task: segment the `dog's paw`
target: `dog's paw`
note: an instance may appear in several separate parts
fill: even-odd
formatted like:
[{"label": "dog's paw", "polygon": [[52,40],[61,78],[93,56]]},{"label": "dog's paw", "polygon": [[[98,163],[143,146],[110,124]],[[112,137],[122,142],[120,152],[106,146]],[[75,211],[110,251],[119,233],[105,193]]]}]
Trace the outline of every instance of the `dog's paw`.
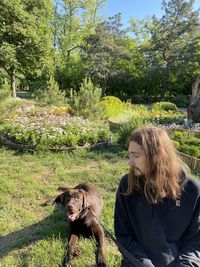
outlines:
[{"label": "dog's paw", "polygon": [[75,248],[73,253],[73,257],[79,257],[81,254],[81,252],[79,248]]}]

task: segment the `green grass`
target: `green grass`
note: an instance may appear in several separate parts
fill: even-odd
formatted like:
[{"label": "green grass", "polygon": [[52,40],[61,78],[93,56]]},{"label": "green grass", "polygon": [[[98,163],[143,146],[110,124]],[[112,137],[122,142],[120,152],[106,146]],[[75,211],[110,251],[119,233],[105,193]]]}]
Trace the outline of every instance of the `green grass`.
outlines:
[{"label": "green grass", "polygon": [[[60,186],[68,186],[73,187],[81,182],[90,181],[96,184],[101,190],[104,200],[104,208],[101,221],[112,234],[113,232],[113,216],[115,197],[115,193],[121,176],[128,171],[127,158],[127,152],[117,145],[96,149],[92,151],[81,150],[70,153],[48,153],[40,152],[33,154],[21,153],[3,148],[0,148],[0,226],[0,266],[3,267],[56,267],[61,266],[67,243],[67,238],[69,234],[69,226],[64,213],[59,207],[42,207],[40,206],[45,200],[58,194],[57,189]],[[95,267],[95,241],[82,238],[78,244],[82,255],[71,263],[70,267]],[[115,267],[120,266],[121,256],[116,247],[107,235],[106,238],[106,248],[105,255],[108,267]]]},{"label": "green grass", "polygon": [[[2,148],[0,148],[0,225],[0,267],[12,266],[29,267],[61,266],[69,232],[69,227],[65,215],[62,210],[57,207],[42,207],[39,205],[49,198],[58,194],[57,189],[60,186],[68,186],[73,187],[79,183],[85,181],[90,181],[95,183],[100,189],[103,195],[104,201],[104,208],[101,221],[112,234],[113,232],[113,214],[116,188],[122,175],[128,170],[127,159],[127,152],[114,145],[106,148],[90,151],[82,150],[71,153],[50,153],[24,154]],[[71,267],[90,267],[95,266],[95,244],[94,240],[82,239],[78,242],[81,250],[81,257],[72,262]],[[106,260],[109,266],[120,266],[121,257],[116,247],[112,242],[109,237],[106,237]]]}]

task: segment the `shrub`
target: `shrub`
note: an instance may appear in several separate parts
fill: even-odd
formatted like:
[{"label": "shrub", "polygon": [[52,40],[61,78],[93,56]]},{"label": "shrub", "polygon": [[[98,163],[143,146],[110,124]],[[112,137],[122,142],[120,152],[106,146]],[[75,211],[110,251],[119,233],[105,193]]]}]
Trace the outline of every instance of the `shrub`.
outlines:
[{"label": "shrub", "polygon": [[118,141],[121,145],[122,144],[126,146],[127,145],[127,141],[130,134],[133,128],[139,127],[143,125],[146,125],[148,123],[145,119],[139,118],[133,118],[131,122],[127,123],[126,123],[120,127],[119,133],[119,137]]},{"label": "shrub", "polygon": [[189,145],[197,146],[200,146],[200,139],[195,137],[191,137],[193,138],[183,138],[182,137],[181,142]]},{"label": "shrub", "polygon": [[55,78],[51,77],[48,84],[47,89],[43,90],[39,90],[36,94],[36,99],[41,103],[47,105],[51,105],[62,106],[67,103],[66,102],[65,93],[59,90],[59,87],[57,83],[54,79]]},{"label": "shrub", "polygon": [[122,104],[122,101],[118,98],[114,96],[106,96],[102,98],[101,102],[109,105],[116,104]]},{"label": "shrub", "polygon": [[184,121],[185,116],[182,113],[173,111],[152,110],[152,111],[148,113],[147,117],[150,122],[154,124],[163,124],[174,123],[178,123]]},{"label": "shrub", "polygon": [[168,102],[157,102],[152,105],[152,110],[153,110],[162,111],[160,110],[169,111],[177,111],[177,107],[174,103]]},{"label": "shrub", "polygon": [[178,149],[180,150],[178,151],[180,151],[191,156],[198,158],[200,158],[200,152],[198,147],[193,146],[185,144],[181,144],[183,145],[180,145]]},{"label": "shrub", "polygon": [[100,103],[100,99],[101,97],[102,91],[99,87],[95,87],[91,80],[91,79],[86,77],[81,84],[80,90],[77,93],[75,90],[71,89],[70,93],[70,97],[68,98],[68,102],[71,107],[72,107],[74,114],[75,115],[79,116],[83,116],[84,118],[93,119],[101,118],[103,114],[103,110]]}]

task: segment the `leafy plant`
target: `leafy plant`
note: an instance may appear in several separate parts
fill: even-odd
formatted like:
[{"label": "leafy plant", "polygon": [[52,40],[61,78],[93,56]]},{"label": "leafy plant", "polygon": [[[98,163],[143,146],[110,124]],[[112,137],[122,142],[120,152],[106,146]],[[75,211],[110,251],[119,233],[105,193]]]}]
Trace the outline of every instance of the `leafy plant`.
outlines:
[{"label": "leafy plant", "polygon": [[168,111],[177,111],[177,107],[174,103],[168,102],[157,102],[152,105],[152,110],[159,111],[163,111],[161,110]]},{"label": "leafy plant", "polygon": [[47,105],[55,105],[60,106],[58,105],[64,106],[62,105],[66,104],[66,100],[65,93],[61,91],[60,91],[59,87],[57,83],[52,76],[51,76],[48,84],[47,89],[43,90],[39,90],[36,94],[36,99],[41,103]]},{"label": "leafy plant", "polygon": [[106,141],[110,138],[111,134],[108,125],[104,122],[93,122],[76,117],[67,118],[60,116],[60,117],[52,115],[46,116],[38,118],[27,117],[15,120],[16,121],[9,120],[1,126],[0,130],[0,134],[18,144],[30,145],[38,149],[60,148],[67,147],[73,147],[94,144],[98,142]]},{"label": "leafy plant", "polygon": [[134,128],[148,124],[148,123],[145,119],[139,118],[136,117],[135,119],[134,117],[130,123],[126,123],[120,127],[119,133],[119,137],[118,141],[120,144],[127,145],[127,141],[129,136],[131,133],[131,132]]},{"label": "leafy plant", "polygon": [[78,92],[72,89],[71,88],[69,99],[68,97],[68,102],[71,107],[72,107],[74,115],[80,116],[84,116],[82,117],[94,120],[93,119],[101,118],[103,113],[103,110],[101,106],[100,101],[102,90],[98,87],[94,86],[94,85],[91,80],[91,79],[86,77],[81,84],[80,89]]}]

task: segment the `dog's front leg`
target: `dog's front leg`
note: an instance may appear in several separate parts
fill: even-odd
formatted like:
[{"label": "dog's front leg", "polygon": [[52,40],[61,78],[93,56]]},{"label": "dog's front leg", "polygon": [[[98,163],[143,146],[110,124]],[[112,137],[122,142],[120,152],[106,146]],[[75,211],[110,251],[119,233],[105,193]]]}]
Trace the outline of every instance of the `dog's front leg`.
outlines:
[{"label": "dog's front leg", "polygon": [[99,224],[92,227],[92,231],[96,240],[98,246],[96,254],[96,263],[98,267],[106,267],[106,264],[104,256],[104,249],[105,245],[104,240],[104,233],[102,228]]},{"label": "dog's front leg", "polygon": [[68,266],[66,265],[73,259],[74,255],[74,250],[78,239],[78,235],[74,234],[71,234],[70,238],[69,239],[67,250],[67,254],[64,262],[64,266]]}]

